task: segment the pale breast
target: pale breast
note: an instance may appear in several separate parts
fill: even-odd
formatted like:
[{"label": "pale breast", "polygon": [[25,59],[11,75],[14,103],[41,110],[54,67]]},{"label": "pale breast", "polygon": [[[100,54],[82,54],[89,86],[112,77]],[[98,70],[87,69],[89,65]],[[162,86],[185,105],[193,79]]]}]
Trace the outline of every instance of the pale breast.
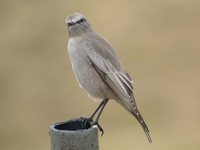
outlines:
[{"label": "pale breast", "polygon": [[82,42],[78,39],[70,39],[68,46],[68,50],[70,57],[72,65],[73,70],[75,74],[76,78],[79,83],[80,87],[81,87],[86,90],[91,97],[102,100],[106,98],[112,98],[115,96],[114,95],[110,89],[101,78],[94,68],[93,67],[93,66],[88,58],[86,51],[87,45],[85,42]]}]

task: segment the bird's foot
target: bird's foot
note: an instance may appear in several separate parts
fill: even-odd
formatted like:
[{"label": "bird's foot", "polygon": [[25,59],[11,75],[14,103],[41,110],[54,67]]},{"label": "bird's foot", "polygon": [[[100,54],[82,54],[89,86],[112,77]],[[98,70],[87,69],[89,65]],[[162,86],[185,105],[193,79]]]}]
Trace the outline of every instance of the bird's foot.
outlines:
[{"label": "bird's foot", "polygon": [[83,118],[84,120],[82,125],[82,129],[87,129],[94,125],[96,125],[101,133],[101,136],[103,136],[104,132],[103,128],[102,128],[98,122],[98,121],[93,122],[93,120],[90,116],[89,118]]},{"label": "bird's foot", "polygon": [[82,129],[89,129],[93,124],[93,120],[90,116],[90,118],[84,118],[83,124],[82,125]]},{"label": "bird's foot", "polygon": [[99,125],[99,123],[95,121],[92,125],[97,125],[98,128],[101,133],[101,136],[103,136],[104,132],[103,128]]}]

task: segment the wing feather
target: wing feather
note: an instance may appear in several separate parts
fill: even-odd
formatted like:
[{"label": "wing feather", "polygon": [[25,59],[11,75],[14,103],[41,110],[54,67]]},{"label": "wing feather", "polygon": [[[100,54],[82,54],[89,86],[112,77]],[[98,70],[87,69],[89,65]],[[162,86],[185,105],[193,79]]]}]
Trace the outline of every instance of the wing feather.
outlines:
[{"label": "wing feather", "polygon": [[133,114],[142,126],[147,137],[150,143],[151,142],[152,142],[151,138],[149,134],[149,130],[147,126],[137,108],[133,94],[133,89],[132,82],[133,82],[127,72],[126,72],[122,69],[120,70],[116,68],[115,67],[108,59],[102,56],[96,51],[92,48],[92,50],[90,47],[88,54],[89,59],[97,72],[101,77],[106,84],[110,87],[119,98],[121,101],[118,102],[123,105],[128,110]]},{"label": "wing feather", "polygon": [[[126,74],[123,70],[117,70],[111,62],[107,59],[103,57],[93,49],[90,49],[89,53],[88,51],[88,56],[92,63],[99,69],[103,72],[109,85],[113,90],[114,88],[116,93],[119,97],[122,94],[124,98],[130,99],[131,98],[133,94],[133,90],[132,81],[131,81],[129,76],[127,76],[127,72]],[[108,81],[109,80],[111,81]]]}]

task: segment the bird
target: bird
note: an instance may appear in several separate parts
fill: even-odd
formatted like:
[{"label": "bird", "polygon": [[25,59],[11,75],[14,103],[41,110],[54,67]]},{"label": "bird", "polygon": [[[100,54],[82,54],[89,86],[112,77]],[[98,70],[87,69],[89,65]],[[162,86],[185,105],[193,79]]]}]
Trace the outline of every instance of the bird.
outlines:
[{"label": "bird", "polygon": [[149,130],[143,118],[138,109],[134,96],[133,86],[133,82],[130,76],[120,61],[117,55],[115,50],[110,43],[94,30],[84,15],[80,13],[76,12],[71,14],[66,17],[65,22],[67,26],[69,35],[68,48],[68,52],[71,62],[73,71],[78,82],[80,87],[84,89],[91,98],[101,103],[94,112],[88,119],[90,122],[96,115],[96,120],[92,123],[98,126],[103,135],[103,130],[98,121],[101,115],[104,108],[109,100],[114,100],[118,103],[135,117],[141,125],[148,140],[151,144],[152,141]]}]

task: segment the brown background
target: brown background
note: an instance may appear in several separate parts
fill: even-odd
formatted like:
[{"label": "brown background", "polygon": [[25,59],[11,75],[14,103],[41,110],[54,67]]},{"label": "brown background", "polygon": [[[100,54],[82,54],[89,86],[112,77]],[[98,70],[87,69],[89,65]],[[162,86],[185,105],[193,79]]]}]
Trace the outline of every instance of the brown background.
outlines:
[{"label": "brown background", "polygon": [[68,35],[66,26],[64,21],[66,16],[71,13],[77,11],[83,13],[88,19],[94,28],[112,43],[124,65],[134,79],[135,91],[137,103],[151,131],[153,143],[149,144],[140,126],[133,117],[115,102],[110,102],[107,106],[100,121],[105,131],[104,136],[99,138],[101,150],[119,150],[124,149],[128,150],[133,149],[138,150],[177,150],[200,149],[200,108],[200,8],[200,1],[196,0],[146,0],[142,1],[136,0],[128,0],[120,1],[112,0],[108,1],[104,0],[99,1],[83,0],[59,0],[61,1],[45,0],[1,0],[0,3],[0,150],[50,150],[50,142],[48,133],[50,125],[56,122],[80,116],[89,116],[98,104],[89,99],[84,91],[80,89],[75,79],[67,53],[67,47]]}]

